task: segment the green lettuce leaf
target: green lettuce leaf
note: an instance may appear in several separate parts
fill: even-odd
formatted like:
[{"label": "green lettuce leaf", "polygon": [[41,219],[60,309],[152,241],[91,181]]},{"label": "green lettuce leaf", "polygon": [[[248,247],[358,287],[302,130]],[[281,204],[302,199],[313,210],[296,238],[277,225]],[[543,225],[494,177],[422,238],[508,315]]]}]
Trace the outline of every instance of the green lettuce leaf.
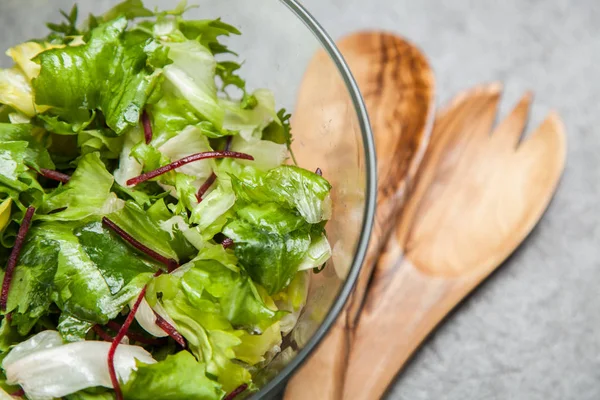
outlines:
[{"label": "green lettuce leaf", "polygon": [[[142,110],[152,92],[159,82],[160,68],[167,62],[165,50],[154,40],[126,34],[127,20],[124,16],[101,25],[94,29],[88,42],[81,46],[47,50],[33,59],[41,65],[40,75],[33,81],[35,100],[38,104],[50,106],[68,122],[73,123],[81,119],[80,113],[73,113],[73,110],[101,110],[105,117],[107,125],[120,136],[128,127],[137,125]],[[149,60],[156,64],[150,67]]]},{"label": "green lettuce leaf", "polygon": [[0,185],[4,185],[17,191],[25,191],[29,186],[19,180],[20,176],[27,171],[25,160],[27,151],[28,143],[24,141],[13,141],[11,142],[3,142],[0,148]]},{"label": "green lettuce leaf", "polygon": [[233,26],[223,22],[221,19],[209,20],[187,20],[179,19],[178,29],[183,33],[185,37],[191,40],[197,40],[214,54],[231,53],[231,51],[221,44],[218,38],[222,36],[239,35],[242,33]]},{"label": "green lettuce leaf", "polygon": [[59,322],[59,329],[66,339],[71,341],[82,337],[90,326],[85,324],[90,322],[103,324],[115,317],[130,300],[135,297],[157,269],[158,265],[124,243],[122,239],[102,227],[101,222],[93,222],[85,224],[70,222],[45,222],[31,228],[15,271],[8,299],[6,312],[12,313],[12,324],[18,327],[20,334],[27,334],[39,318],[46,313],[53,301],[64,314]]},{"label": "green lettuce leaf", "polygon": [[244,169],[244,175],[238,175],[232,178],[232,183],[236,196],[247,202],[259,202],[272,201],[296,211],[310,224],[316,224],[329,219],[331,212],[330,185],[327,180],[316,174],[298,167],[285,165],[271,170],[266,174],[251,173],[249,168]]},{"label": "green lettuce leaf", "polygon": [[220,105],[225,109],[223,128],[232,131],[237,132],[247,141],[254,141],[261,138],[263,130],[273,122],[280,123],[275,109],[275,101],[273,93],[266,89],[259,89],[252,93],[252,97],[256,100],[256,104],[250,109],[243,107],[241,101],[236,101],[224,99],[219,99]]},{"label": "green lettuce leaf", "polygon": [[164,74],[169,84],[164,90],[171,88],[172,92],[187,100],[196,112],[205,119],[209,121],[218,129],[223,128],[224,110],[217,98],[217,90],[215,80],[216,61],[212,53],[205,47],[196,41],[188,40],[189,41],[162,43],[169,48],[169,58],[174,62],[164,68]]},{"label": "green lettuce leaf", "polygon": [[152,11],[144,7],[142,0],[125,0],[112,8],[103,15],[103,21],[109,21],[123,16],[130,20],[141,17],[150,17],[154,15]]},{"label": "green lettuce leaf", "polygon": [[[121,267],[121,264],[97,264],[94,259],[99,260],[97,248],[96,253],[88,254],[89,246],[83,246],[69,224],[48,223],[41,226],[44,230],[43,235],[59,244],[60,250],[58,257],[58,266],[54,280],[55,291],[52,295],[53,300],[61,310],[79,319],[104,324],[109,320],[114,318],[129,301],[136,296],[153,274],[150,272],[127,275],[128,281],[115,269]],[[121,256],[131,263],[140,258],[139,253],[121,247],[122,251],[128,250],[128,257]],[[107,254],[112,250],[118,249],[121,244],[118,238],[113,238],[114,244],[103,251]],[[151,271],[152,269],[139,266],[139,270]],[[101,245],[106,246],[106,242]]]},{"label": "green lettuce leaf", "polygon": [[57,329],[60,334],[65,342],[72,342],[84,340],[88,331],[91,329],[94,323],[88,321],[84,321],[74,317],[66,313],[62,313],[59,319]]},{"label": "green lettuce leaf", "polygon": [[[208,300],[203,300],[200,308],[197,300],[193,305],[180,289],[176,289],[175,294],[170,296],[167,292],[162,292],[162,305],[170,317],[175,321],[178,331],[186,338],[189,348],[197,358],[207,366],[207,372],[216,377],[218,381],[227,393],[242,384],[250,382],[251,376],[248,370],[234,361],[235,355],[233,348],[241,343],[237,333],[233,331],[228,321],[220,315],[218,306]],[[156,280],[166,279],[161,276]]]},{"label": "green lettuce leaf", "polygon": [[85,391],[80,391],[76,393],[72,394],[65,397],[66,400],[114,400],[114,394],[111,392],[92,393]]},{"label": "green lettuce leaf", "polygon": [[[93,152],[82,157],[77,168],[68,183],[58,188],[49,195],[40,209],[39,213],[48,215],[38,215],[40,219],[49,220],[72,221],[82,220],[91,216],[101,216],[123,207],[123,202],[110,192],[115,179],[107,170],[101,160],[98,152]],[[62,210],[51,214],[47,214],[57,210]]]},{"label": "green lettuce leaf", "polygon": [[220,385],[206,376],[206,366],[196,360],[192,354],[184,350],[176,354],[167,356],[165,360],[149,365],[138,363],[137,369],[123,388],[125,398],[133,400],[178,400],[182,399],[191,400],[220,400],[225,394]]},{"label": "green lettuce leaf", "polygon": [[12,313],[12,325],[17,326],[20,335],[26,335],[41,316],[46,313],[51,303],[51,296],[55,289],[53,281],[58,267],[58,263],[60,247],[56,242],[44,236],[41,228],[37,226],[30,229],[19,259],[19,263],[14,272],[7,303],[6,313]]},{"label": "green lettuce leaf", "polygon": [[266,288],[269,294],[277,293],[287,286],[294,277],[299,265],[305,256],[311,243],[311,238],[308,229],[300,229],[284,234],[271,231],[249,223],[243,220],[235,220],[224,226],[223,233],[235,242],[235,253],[240,262],[254,280]]},{"label": "green lettuce leaf", "polygon": [[[189,126],[198,124],[200,120],[196,114],[195,110],[187,100],[177,95],[173,87],[171,90],[162,89],[164,95],[154,104],[148,105],[148,114],[150,115],[153,131],[153,137],[152,144],[158,148],[167,141]],[[168,88],[169,86],[167,82],[162,85]]]},{"label": "green lettuce leaf", "polygon": [[136,203],[131,201],[127,201],[122,209],[109,215],[107,217],[135,239],[147,247],[168,258],[178,260],[179,256],[175,250],[173,244],[174,238],[166,231],[160,228],[160,224],[156,221]]},{"label": "green lettuce leaf", "polygon": [[189,300],[201,307],[205,298],[217,302],[220,306],[220,313],[236,328],[260,333],[277,321],[283,315],[266,306],[256,287],[249,278],[229,269],[219,262],[212,260],[194,260],[189,264],[193,264],[193,268],[189,269],[182,277],[181,285]]},{"label": "green lettuce leaf", "polygon": [[44,142],[44,138],[39,130],[28,124],[20,124],[0,123],[0,144],[12,141],[23,141],[27,142],[27,147],[22,161],[28,166],[38,170],[41,168],[54,169],[54,165]]},{"label": "green lettuce leaf", "polygon": [[97,129],[95,130],[86,130],[79,132],[77,139],[77,143],[82,155],[84,155],[98,151],[103,159],[115,159],[119,158],[121,152],[124,144],[124,136],[116,137],[111,137],[109,132],[106,130]]}]

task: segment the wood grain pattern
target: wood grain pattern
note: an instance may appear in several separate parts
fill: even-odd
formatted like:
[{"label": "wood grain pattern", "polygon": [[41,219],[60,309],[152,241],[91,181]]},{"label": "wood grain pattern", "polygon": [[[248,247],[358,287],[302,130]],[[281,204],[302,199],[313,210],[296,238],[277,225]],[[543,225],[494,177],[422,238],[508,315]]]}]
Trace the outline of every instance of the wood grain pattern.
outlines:
[{"label": "wood grain pattern", "polygon": [[429,148],[416,181],[416,186],[400,217],[398,225],[377,265],[351,349],[343,399],[363,400],[380,398],[397,373],[422,341],[448,313],[460,301],[500,265],[518,246],[538,222],[554,194],[565,164],[566,142],[563,125],[557,114],[553,113],[527,138],[520,142],[531,104],[531,94],[525,94],[512,113],[491,132],[501,91],[500,85],[494,84],[477,88],[462,95],[438,115]]},{"label": "wood grain pattern", "polygon": [[[398,212],[404,201],[409,183],[414,176],[428,142],[434,115],[434,77],[424,55],[411,44],[396,36],[381,32],[362,32],[345,38],[337,44],[347,61],[362,92],[369,114],[375,138],[378,170],[378,197],[374,229],[363,267],[355,290],[346,308],[318,349],[289,383],[285,396],[287,400],[314,398],[327,400],[341,398],[349,344],[375,263],[391,231]],[[331,111],[341,112],[345,109],[333,95],[326,104],[314,104],[311,100],[311,90],[322,90],[328,79],[327,73],[338,73],[328,68],[329,59],[321,53],[316,55],[306,74],[295,117],[300,129],[294,125],[294,129],[303,132],[324,119],[331,119]],[[310,159],[321,155],[310,154],[301,164],[310,163]],[[340,135],[345,135],[342,125],[338,129]]]}]

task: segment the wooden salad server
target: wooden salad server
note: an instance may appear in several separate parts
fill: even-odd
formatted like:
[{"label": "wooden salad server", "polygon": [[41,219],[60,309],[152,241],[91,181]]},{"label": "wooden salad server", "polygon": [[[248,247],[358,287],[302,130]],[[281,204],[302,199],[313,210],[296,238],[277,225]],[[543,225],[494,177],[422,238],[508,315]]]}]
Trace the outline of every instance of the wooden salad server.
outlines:
[{"label": "wooden salad server", "polygon": [[[337,44],[350,67],[365,100],[374,134],[377,158],[378,192],[374,229],[356,288],[347,306],[319,347],[288,384],[284,399],[294,400],[317,399],[322,400],[339,399],[342,393],[343,374],[345,370],[351,333],[366,291],[367,285],[378,257],[391,231],[406,194],[407,188],[421,161],[429,138],[434,116],[434,77],[425,57],[416,47],[399,37],[384,32],[362,32],[346,37]],[[292,125],[295,132],[303,132],[294,137],[300,165],[310,166],[313,161],[338,163],[337,168],[363,168],[352,159],[344,160],[344,136],[351,134],[351,127],[343,125],[331,126],[332,114],[352,116],[353,107],[337,70],[324,52],[319,52],[312,60],[303,80]],[[318,135],[324,126],[340,139],[336,154],[318,154],[318,148],[302,152],[302,140],[319,143],[319,139],[311,139],[310,134]],[[315,93],[327,93],[325,100],[315,102]],[[334,204],[346,204],[346,199],[334,199]],[[321,168],[327,178],[327,166]]]},{"label": "wooden salad server", "polygon": [[525,94],[509,116],[493,128],[502,89],[497,83],[468,90],[437,115],[430,143],[410,197],[376,267],[351,348],[343,399],[363,400],[380,398],[408,358],[442,319],[513,252],[533,229],[548,206],[555,192],[565,165],[566,151],[566,137],[560,117],[553,112],[527,137],[521,140],[527,120],[532,99],[531,94]]}]

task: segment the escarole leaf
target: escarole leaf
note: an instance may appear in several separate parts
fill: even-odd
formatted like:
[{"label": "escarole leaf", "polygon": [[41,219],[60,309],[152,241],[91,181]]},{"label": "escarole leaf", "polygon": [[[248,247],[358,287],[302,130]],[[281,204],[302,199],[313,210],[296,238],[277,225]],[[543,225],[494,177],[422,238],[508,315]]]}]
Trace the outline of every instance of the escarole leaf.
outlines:
[{"label": "escarole leaf", "polygon": [[251,109],[243,108],[241,102],[224,99],[219,100],[220,104],[225,110],[225,114],[223,126],[225,129],[238,132],[247,141],[252,141],[260,139],[263,131],[270,123],[274,122],[280,124],[279,119],[275,110],[275,100],[272,92],[266,89],[259,89],[252,93],[255,103]]},{"label": "escarole leaf", "polygon": [[122,209],[109,215],[107,217],[135,239],[147,247],[168,258],[178,260],[179,256],[173,248],[186,248],[185,244],[181,244],[173,243],[177,240],[183,241],[184,239],[180,237],[173,237],[166,231],[161,228],[159,223],[153,219],[151,215],[144,211],[143,208],[133,201],[127,201]]},{"label": "escarole leaf", "polygon": [[47,220],[76,221],[92,216],[105,215],[123,207],[123,201],[117,198],[115,194],[110,192],[115,179],[106,169],[100,158],[99,153],[95,152],[83,156],[69,182],[52,192],[48,197],[40,209],[40,214],[54,212],[46,215],[40,215],[39,218]]},{"label": "escarole leaf", "polygon": [[26,148],[23,160],[26,165],[37,170],[41,168],[54,169],[54,164],[44,143],[44,139],[40,134],[40,129],[28,124],[20,124],[0,123],[0,144],[8,142],[23,141],[27,143],[27,148]]},{"label": "escarole leaf", "polygon": [[281,342],[277,322],[283,314],[276,311],[273,301],[243,273],[233,271],[220,262],[209,257],[214,256],[228,263],[231,256],[211,249],[168,276],[164,275],[157,278],[149,285],[147,297],[159,302],[175,323],[179,332],[185,337],[192,352],[206,366],[208,373],[215,376],[225,391],[229,392],[241,384],[250,382],[251,377],[249,371],[234,360],[239,358],[235,349],[239,349],[246,360],[255,361],[264,354],[263,346],[259,346],[260,354],[254,353],[244,345],[247,335],[245,329],[250,330],[257,337],[257,341],[270,348]]},{"label": "escarole leaf", "polygon": [[123,389],[125,397],[132,400],[177,400],[181,399],[196,400],[220,400],[225,394],[220,385],[206,376],[206,366],[196,360],[192,354],[186,351],[181,351],[177,354],[167,356],[165,360],[152,364],[138,364],[137,368]]},{"label": "escarole leaf", "polygon": [[40,135],[38,129],[26,124],[20,124],[0,123],[0,197],[10,197],[18,207],[23,210],[27,207],[23,203],[37,206],[42,200],[44,190],[37,180],[37,170],[44,168],[53,169],[54,165]]},{"label": "escarole leaf", "polygon": [[288,285],[297,271],[298,266],[308,250],[311,242],[309,231],[305,229],[301,229],[285,234],[270,231],[242,220],[235,220],[225,226],[223,233],[235,242],[235,253],[252,278],[265,287],[270,294],[277,293]]},{"label": "escarole leaf", "polygon": [[89,41],[85,45],[45,51],[33,60],[41,65],[40,75],[33,81],[36,103],[53,107],[53,111],[71,123],[81,120],[81,113],[73,110],[101,110],[105,117],[107,125],[119,136],[129,127],[138,124],[141,111],[159,81],[160,69],[167,61],[165,51],[156,41],[124,32],[128,22],[124,16],[101,25],[92,30]]},{"label": "escarole leaf", "polygon": [[170,90],[165,87],[164,91],[173,91],[181,97],[185,98],[198,114],[210,122],[218,129],[223,127],[224,111],[217,98],[217,90],[215,80],[216,61],[212,53],[205,47],[196,41],[189,40],[182,42],[174,42],[164,43],[169,49],[169,58],[174,62],[164,68],[164,74],[169,83]]},{"label": "escarole leaf", "polygon": [[59,322],[59,329],[68,341],[80,340],[90,327],[89,323],[105,323],[116,316],[121,309],[139,292],[159,266],[124,243],[121,238],[104,228],[99,221],[86,223],[70,222],[45,222],[30,229],[17,266],[15,270],[8,299],[6,312],[12,314],[12,324],[17,327],[21,335],[27,334],[40,317],[46,313],[53,301],[63,313]]}]

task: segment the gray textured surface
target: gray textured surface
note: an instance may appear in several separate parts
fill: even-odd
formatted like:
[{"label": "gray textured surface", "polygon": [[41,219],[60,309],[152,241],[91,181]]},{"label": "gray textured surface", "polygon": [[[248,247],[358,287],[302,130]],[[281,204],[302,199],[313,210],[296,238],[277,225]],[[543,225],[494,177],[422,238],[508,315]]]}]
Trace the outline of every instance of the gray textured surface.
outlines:
[{"label": "gray textured surface", "polygon": [[[600,61],[600,3],[596,0],[449,0],[304,0],[305,4],[334,38],[358,29],[377,28],[395,31],[418,43],[429,56],[437,74],[439,99],[442,103],[460,90],[480,82],[502,80],[507,87],[503,107],[504,111],[526,89],[534,90],[537,96],[532,123],[539,122],[548,108],[557,108],[563,116],[568,129],[569,151],[568,166],[556,199],[541,224],[514,257],[459,308],[427,342],[397,381],[388,398],[398,400],[444,399],[455,400],[520,399],[527,400],[600,399],[600,254],[598,249],[600,213],[600,138],[597,132],[600,126],[600,80],[595,73]],[[26,32],[42,33],[42,27],[27,28],[28,13],[47,13],[34,6],[15,14],[21,3],[16,0],[0,0],[0,48],[32,35]],[[53,2],[62,7],[72,1],[58,0]],[[269,58],[268,48],[260,50]]]}]

